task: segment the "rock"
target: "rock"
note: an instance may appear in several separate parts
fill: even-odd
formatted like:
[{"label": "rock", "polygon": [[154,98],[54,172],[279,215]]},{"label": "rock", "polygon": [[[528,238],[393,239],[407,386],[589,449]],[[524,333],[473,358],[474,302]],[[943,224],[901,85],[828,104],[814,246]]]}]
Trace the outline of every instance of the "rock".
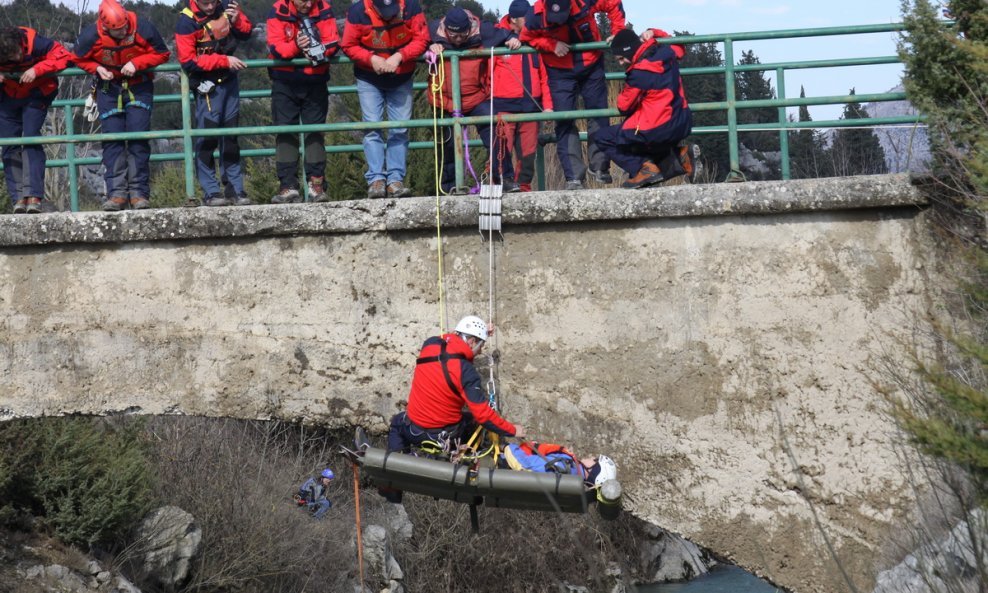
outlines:
[{"label": "rock", "polygon": [[363,532],[364,558],[367,564],[368,575],[375,575],[381,578],[383,582],[403,579],[403,571],[391,552],[388,542],[388,531],[380,525],[368,525]]},{"label": "rock", "polygon": [[391,580],[386,588],[382,589],[380,593],[404,593],[405,591],[404,587],[401,582],[395,580]]},{"label": "rock", "polygon": [[405,543],[413,537],[413,525],[402,505],[387,505],[384,509],[387,522],[387,528],[392,542],[399,544]]},{"label": "rock", "polygon": [[148,514],[138,528],[138,544],[144,553],[144,569],[150,578],[165,587],[173,587],[185,581],[189,574],[189,563],[196,553],[202,538],[202,532],[195,523],[195,518],[187,512],[175,506],[166,506],[155,510]]},{"label": "rock", "polygon": [[646,582],[663,582],[687,580],[708,572],[712,562],[708,555],[695,544],[677,535],[651,525],[647,532],[649,540],[642,544],[640,555],[641,566]]},{"label": "rock", "polygon": [[140,589],[139,589],[122,576],[118,576],[114,579],[113,583],[107,593],[141,593]]},{"label": "rock", "polygon": [[[976,549],[981,550],[981,564],[988,564],[988,551],[983,546],[988,537],[988,516],[981,508],[969,513],[968,520],[959,522],[942,541],[923,545],[919,550],[909,555],[898,565],[879,574],[873,593],[934,593],[940,591],[978,591],[978,560],[975,554]],[[975,538],[979,545],[973,546],[971,532],[976,532]]]}]

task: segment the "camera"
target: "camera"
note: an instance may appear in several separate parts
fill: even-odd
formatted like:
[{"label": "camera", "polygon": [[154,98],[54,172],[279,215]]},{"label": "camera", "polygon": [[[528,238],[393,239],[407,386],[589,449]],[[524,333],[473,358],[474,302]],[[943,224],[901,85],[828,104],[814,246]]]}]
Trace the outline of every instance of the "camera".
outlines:
[{"label": "camera", "polygon": [[200,82],[196,88],[197,92],[203,95],[205,95],[209,93],[216,87],[216,83],[211,80],[204,80]]},{"label": "camera", "polygon": [[578,26],[578,31],[580,38],[582,42],[595,42],[593,31],[589,22],[584,22]]},{"label": "camera", "polygon": [[308,59],[315,64],[320,64],[328,62],[328,58],[326,54],[326,47],[321,41],[318,31],[308,17],[304,17],[301,22],[301,32],[309,38],[310,44],[304,51]]}]

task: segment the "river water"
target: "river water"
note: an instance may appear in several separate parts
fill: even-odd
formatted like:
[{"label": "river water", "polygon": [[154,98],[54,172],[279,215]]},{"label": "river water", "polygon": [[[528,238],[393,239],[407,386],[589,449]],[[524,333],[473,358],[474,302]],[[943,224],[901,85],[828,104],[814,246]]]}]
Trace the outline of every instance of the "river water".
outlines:
[{"label": "river water", "polygon": [[782,590],[736,566],[718,564],[708,573],[690,581],[681,583],[669,583],[646,585],[639,586],[635,589],[637,593],[782,593]]}]

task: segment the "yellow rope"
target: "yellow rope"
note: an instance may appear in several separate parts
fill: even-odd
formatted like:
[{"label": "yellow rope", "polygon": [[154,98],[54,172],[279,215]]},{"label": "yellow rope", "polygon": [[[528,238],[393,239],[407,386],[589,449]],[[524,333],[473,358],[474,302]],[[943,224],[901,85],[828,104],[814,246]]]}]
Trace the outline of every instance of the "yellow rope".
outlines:
[{"label": "yellow rope", "polygon": [[434,179],[436,190],[436,217],[437,239],[438,277],[440,333],[446,334],[446,319],[444,281],[443,248],[441,229],[441,195],[443,191],[441,185],[441,180],[443,172],[444,150],[442,140],[439,134],[438,117],[440,107],[443,103],[443,89],[445,82],[444,60],[441,52],[438,56],[438,69],[434,72],[430,72],[431,77],[430,92],[433,99],[432,104],[434,136],[434,157],[435,161]]}]

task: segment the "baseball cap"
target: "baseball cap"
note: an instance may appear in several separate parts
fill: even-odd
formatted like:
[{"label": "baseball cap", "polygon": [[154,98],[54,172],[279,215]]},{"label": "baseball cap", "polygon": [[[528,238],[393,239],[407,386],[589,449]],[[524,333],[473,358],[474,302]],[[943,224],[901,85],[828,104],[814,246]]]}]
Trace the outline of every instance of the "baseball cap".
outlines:
[{"label": "baseball cap", "polygon": [[547,22],[555,24],[562,24],[568,22],[570,15],[570,0],[547,0],[545,4]]},{"label": "baseball cap", "polygon": [[376,10],[382,19],[389,20],[397,17],[400,11],[400,6],[398,0],[373,0],[373,5]]},{"label": "baseball cap", "polygon": [[447,13],[444,22],[445,29],[449,32],[458,34],[470,31],[471,27],[471,22],[469,17],[465,10],[458,7],[453,7]]},{"label": "baseball cap", "polygon": [[509,14],[510,18],[518,18],[525,17],[532,7],[527,0],[513,0],[510,5],[509,10]]}]

